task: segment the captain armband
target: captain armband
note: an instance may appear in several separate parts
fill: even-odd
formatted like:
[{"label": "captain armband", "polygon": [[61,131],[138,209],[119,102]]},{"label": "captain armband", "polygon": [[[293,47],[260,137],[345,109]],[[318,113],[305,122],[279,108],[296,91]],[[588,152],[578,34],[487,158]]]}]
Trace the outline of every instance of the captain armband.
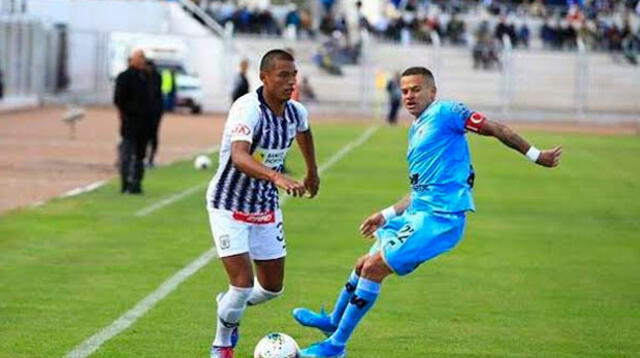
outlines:
[{"label": "captain armband", "polygon": [[467,119],[465,122],[465,129],[466,129],[473,132],[479,132],[484,125],[486,121],[486,116],[479,112],[473,112]]}]

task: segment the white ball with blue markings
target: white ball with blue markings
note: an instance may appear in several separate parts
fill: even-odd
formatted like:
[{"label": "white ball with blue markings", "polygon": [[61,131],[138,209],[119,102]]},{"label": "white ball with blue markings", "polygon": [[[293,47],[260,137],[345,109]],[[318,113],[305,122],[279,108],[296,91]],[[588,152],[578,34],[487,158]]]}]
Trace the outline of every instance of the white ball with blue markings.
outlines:
[{"label": "white ball with blue markings", "polygon": [[256,346],[254,353],[254,358],[300,358],[299,346],[293,338],[283,333],[270,333],[261,339]]}]

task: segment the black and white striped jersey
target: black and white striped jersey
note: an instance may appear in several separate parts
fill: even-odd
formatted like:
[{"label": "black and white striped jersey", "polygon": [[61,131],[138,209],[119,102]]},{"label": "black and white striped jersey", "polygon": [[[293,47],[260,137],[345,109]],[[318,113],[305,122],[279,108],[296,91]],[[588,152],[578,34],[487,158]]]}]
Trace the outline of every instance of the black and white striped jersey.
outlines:
[{"label": "black and white striped jersey", "polygon": [[244,95],[234,102],[230,110],[225,125],[219,155],[219,166],[207,189],[207,207],[211,208],[248,213],[260,213],[272,211],[279,207],[278,192],[276,186],[270,181],[253,178],[243,173],[234,166],[231,159],[231,143],[235,141],[246,141],[251,143],[251,153],[254,158],[268,167],[282,173],[286,155],[298,132],[309,131],[308,112],[301,103],[289,99],[286,105],[284,117],[277,117],[269,108],[264,100],[261,87],[257,90]]}]

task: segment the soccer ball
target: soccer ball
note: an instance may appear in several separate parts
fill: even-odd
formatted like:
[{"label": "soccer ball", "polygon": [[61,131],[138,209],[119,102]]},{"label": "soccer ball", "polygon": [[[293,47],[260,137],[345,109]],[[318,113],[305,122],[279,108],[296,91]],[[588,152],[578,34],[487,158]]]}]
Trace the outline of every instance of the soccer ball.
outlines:
[{"label": "soccer ball", "polygon": [[209,168],[212,164],[211,160],[208,156],[204,155],[199,155],[195,158],[194,163],[194,165],[195,169],[200,170],[205,170]]},{"label": "soccer ball", "polygon": [[254,358],[300,358],[299,347],[293,338],[283,333],[270,333],[259,341],[254,351]]}]

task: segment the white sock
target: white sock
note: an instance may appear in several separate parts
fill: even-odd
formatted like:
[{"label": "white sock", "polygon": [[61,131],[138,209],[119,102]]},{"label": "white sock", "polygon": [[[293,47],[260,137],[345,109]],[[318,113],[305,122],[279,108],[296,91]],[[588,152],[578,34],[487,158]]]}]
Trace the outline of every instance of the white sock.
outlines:
[{"label": "white sock", "polygon": [[245,309],[247,300],[253,289],[250,287],[245,288],[230,286],[228,290],[224,295],[218,304],[217,313],[218,318],[216,334],[215,338],[213,342],[213,346],[222,347],[227,347],[231,346],[231,334],[234,328],[238,326]]},{"label": "white sock", "polygon": [[254,286],[250,296],[247,301],[247,304],[251,306],[260,304],[277,297],[283,294],[284,288],[277,292],[271,291],[264,289],[260,284],[256,277],[254,280]]}]

